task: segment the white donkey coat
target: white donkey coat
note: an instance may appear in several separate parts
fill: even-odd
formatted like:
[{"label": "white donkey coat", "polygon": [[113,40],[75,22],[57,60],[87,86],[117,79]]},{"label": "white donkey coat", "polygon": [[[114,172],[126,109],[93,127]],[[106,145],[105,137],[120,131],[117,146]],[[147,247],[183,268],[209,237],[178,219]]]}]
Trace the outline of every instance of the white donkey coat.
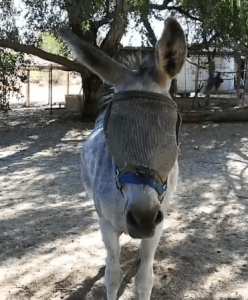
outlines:
[{"label": "white donkey coat", "polygon": [[[163,218],[166,214],[168,203],[176,187],[178,175],[178,164],[176,160],[170,171],[161,181],[167,183],[167,188],[162,203],[159,199],[158,192],[152,186],[143,184],[124,183],[121,192],[116,186],[116,164],[108,154],[104,133],[104,111],[98,118],[94,129],[88,140],[84,143],[81,155],[83,182],[88,192],[94,200],[95,207],[98,214],[101,233],[107,251],[105,277],[108,300],[116,300],[118,290],[122,281],[123,277],[119,262],[119,237],[123,232],[137,238],[141,237],[141,263],[135,278],[136,289],[140,300],[150,300],[153,283],[153,262],[156,249],[163,230]],[[100,77],[104,81],[114,86],[115,92],[129,91],[142,91],[161,94],[169,97],[169,90],[172,78],[180,71],[185,61],[187,51],[185,38],[182,28],[175,19],[168,19],[165,23],[165,27],[162,35],[156,46],[154,61],[149,65],[142,65],[138,71],[132,71],[112,59],[95,47],[81,40],[72,34],[62,30],[59,35],[68,42],[76,54],[80,62]],[[148,230],[143,230],[144,223]]]}]

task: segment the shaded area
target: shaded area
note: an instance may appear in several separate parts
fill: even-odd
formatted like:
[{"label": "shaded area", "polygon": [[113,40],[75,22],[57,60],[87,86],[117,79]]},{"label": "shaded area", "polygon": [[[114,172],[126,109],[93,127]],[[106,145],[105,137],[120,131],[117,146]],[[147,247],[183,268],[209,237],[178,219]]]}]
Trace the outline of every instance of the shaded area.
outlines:
[{"label": "shaded area", "polygon": [[[156,278],[151,299],[202,299],[206,300],[213,299],[247,299],[248,291],[248,257],[247,253],[248,241],[248,232],[247,228],[248,220],[248,138],[247,124],[216,124],[206,123],[201,125],[183,125],[181,137],[181,155],[179,159],[180,167],[180,177],[177,194],[169,209],[169,216],[165,223],[165,230],[158,247],[155,258],[154,270]],[[130,291],[133,287],[133,280],[139,266],[139,251],[131,245],[139,243],[133,240],[123,246],[131,248],[127,256],[121,251],[121,264],[126,276],[119,291],[120,299],[138,299]],[[94,288],[100,293],[103,287],[96,284]]]},{"label": "shaded area", "polygon": [[[46,112],[37,110],[33,115],[26,111],[19,119],[17,115],[3,117],[0,121],[1,133],[3,128],[5,133],[0,142],[0,171],[1,180],[0,203],[0,229],[2,233],[0,241],[0,258],[2,271],[0,275],[0,299],[66,299],[70,300],[85,299],[106,299],[104,282],[105,251],[98,228],[98,224],[92,201],[87,196],[81,185],[79,157],[80,148],[88,133],[91,125],[79,122],[71,116],[49,116]],[[200,299],[205,300],[214,299],[248,299],[248,253],[248,132],[246,123],[218,124],[205,123],[196,125],[183,123],[180,139],[180,177],[176,196],[171,202],[165,226],[165,230],[156,252],[154,265],[155,281],[151,299]],[[120,262],[125,276],[119,292],[119,299],[137,299],[134,290],[134,277],[139,267],[139,241],[123,236]]]}]

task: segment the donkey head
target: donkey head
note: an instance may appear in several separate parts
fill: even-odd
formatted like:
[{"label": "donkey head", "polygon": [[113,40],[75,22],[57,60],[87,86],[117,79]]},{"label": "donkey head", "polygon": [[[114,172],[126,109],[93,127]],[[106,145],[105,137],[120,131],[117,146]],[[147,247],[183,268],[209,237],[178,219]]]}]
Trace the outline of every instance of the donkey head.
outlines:
[{"label": "donkey head", "polygon": [[[80,62],[101,78],[105,82],[114,86],[116,95],[125,92],[125,94],[133,94],[141,92],[142,97],[145,101],[145,92],[152,93],[158,97],[159,94],[170,102],[169,89],[171,84],[171,80],[179,73],[185,61],[186,53],[186,42],[183,30],[176,20],[171,18],[167,20],[161,37],[156,46],[154,58],[150,61],[146,61],[140,66],[138,70],[132,71],[123,65],[115,61],[98,49],[91,45],[81,40],[74,35],[65,31],[60,32],[61,37],[68,42]],[[148,238],[154,235],[156,226],[163,220],[163,211],[165,211],[165,204],[161,204],[159,186],[158,182],[164,184],[168,181],[168,177],[176,160],[175,154],[172,160],[169,154],[164,163],[168,167],[162,169],[150,167],[149,161],[153,159],[154,154],[149,153],[146,165],[139,165],[131,164],[130,170],[126,169],[124,174],[128,179],[122,180],[121,185],[121,190],[126,201],[125,215],[127,228],[130,235],[136,238]],[[168,127],[172,128],[172,134],[167,134],[168,138],[166,142],[176,144],[176,118],[173,118],[173,124],[168,124]],[[143,130],[140,125],[132,130],[132,122],[129,122],[133,133],[133,141],[138,140],[139,130]],[[121,157],[124,150],[128,145],[123,145],[116,157]],[[111,143],[108,146],[110,155],[115,162],[115,155],[111,155],[112,148]],[[118,124],[125,117],[121,117],[115,112]],[[146,127],[147,133],[143,140],[149,135],[154,135],[154,130],[151,134]],[[146,116],[136,116],[144,119],[143,124],[146,122]],[[161,127],[159,117],[156,125]],[[138,146],[142,153],[142,145],[138,145]],[[165,159],[170,151],[166,151]],[[132,141],[128,147],[132,148]],[[153,104],[149,104],[152,110]],[[164,146],[170,148],[169,144]],[[143,144],[145,149],[147,144]],[[118,167],[117,159],[116,163]]]}]

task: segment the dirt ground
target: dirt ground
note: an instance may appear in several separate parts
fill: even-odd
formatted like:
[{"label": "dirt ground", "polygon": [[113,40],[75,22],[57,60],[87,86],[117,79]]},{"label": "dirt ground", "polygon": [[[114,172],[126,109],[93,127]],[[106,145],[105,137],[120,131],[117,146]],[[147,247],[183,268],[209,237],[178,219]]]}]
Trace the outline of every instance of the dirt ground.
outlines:
[{"label": "dirt ground", "polygon": [[[56,110],[52,116],[44,109],[15,109],[7,115],[0,114],[0,300],[52,299],[82,300],[106,299],[103,282],[105,252],[98,228],[97,218],[92,201],[88,197],[80,181],[80,148],[92,129],[93,124],[82,123],[78,115]],[[219,124],[206,123],[200,124],[182,125],[180,144],[181,153],[179,161],[180,169],[180,177],[177,192],[171,203],[167,219],[164,223],[165,229],[156,253],[154,267],[156,277],[151,299],[157,300],[188,299],[227,299],[231,300],[248,299],[248,130],[248,123]],[[125,277],[119,293],[119,299],[137,299],[134,290],[134,276],[139,266],[139,242],[123,235],[121,239],[122,248],[120,261]]]}]

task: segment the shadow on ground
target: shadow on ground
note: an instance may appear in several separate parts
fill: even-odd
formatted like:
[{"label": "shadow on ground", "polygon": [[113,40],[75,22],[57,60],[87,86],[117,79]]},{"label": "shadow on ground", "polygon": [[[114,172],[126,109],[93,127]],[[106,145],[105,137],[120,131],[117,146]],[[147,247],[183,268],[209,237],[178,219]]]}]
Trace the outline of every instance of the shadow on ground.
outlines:
[{"label": "shadow on ground", "polygon": [[[1,295],[1,299],[56,299],[79,300],[106,299],[106,293],[103,281],[105,251],[98,231],[97,218],[92,203],[81,185],[79,157],[80,149],[92,125],[79,122],[71,117],[49,116],[45,111],[31,111],[34,116],[24,113],[18,118],[18,113],[0,120],[0,129],[4,134],[0,144],[0,169],[1,175],[0,208],[1,216],[0,229],[3,233],[0,244],[0,258],[2,267],[9,274],[2,277],[5,289]],[[180,175],[177,193],[171,203],[165,225],[165,230],[156,252],[154,265],[155,281],[151,299],[165,299],[169,300],[192,299],[210,300],[223,299],[248,299],[248,229],[248,135],[247,124],[206,124],[182,125],[180,144],[181,154],[179,159]],[[120,258],[125,277],[119,292],[119,299],[137,299],[133,292],[134,286],[133,279],[138,269],[139,263],[138,241],[131,240],[123,245]]]}]

